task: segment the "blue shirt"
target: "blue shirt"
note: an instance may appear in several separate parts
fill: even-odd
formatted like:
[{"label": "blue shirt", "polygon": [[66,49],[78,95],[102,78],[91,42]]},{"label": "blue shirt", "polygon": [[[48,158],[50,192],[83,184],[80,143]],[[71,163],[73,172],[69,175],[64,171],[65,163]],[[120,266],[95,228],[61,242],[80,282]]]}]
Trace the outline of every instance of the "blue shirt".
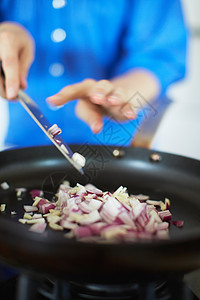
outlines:
[{"label": "blue shirt", "polygon": [[[81,81],[86,78],[103,79],[108,79],[138,67],[148,69],[156,75],[162,84],[162,95],[171,83],[183,78],[185,71],[186,43],[186,32],[180,2],[176,0],[171,1],[165,0],[104,0],[70,0],[59,8],[55,8],[56,4],[62,3],[57,0],[0,0],[0,18],[2,22],[6,20],[18,22],[26,27],[34,37],[36,44],[36,53],[35,60],[29,72],[27,93],[38,103],[42,111],[52,124],[57,124],[62,130],[62,137],[69,143],[128,146],[131,140],[145,116],[141,110],[137,120],[123,123],[115,122],[109,118],[105,118],[104,122],[105,126],[100,134],[95,135],[85,123],[76,117],[75,112],[76,101],[73,101],[61,108],[52,110],[45,101],[46,97],[58,92],[64,86]],[[19,103],[9,103],[10,122],[6,139],[6,144],[18,147],[48,144],[48,140],[43,133],[24,110]],[[146,103],[141,94],[134,95],[140,98]]]}]

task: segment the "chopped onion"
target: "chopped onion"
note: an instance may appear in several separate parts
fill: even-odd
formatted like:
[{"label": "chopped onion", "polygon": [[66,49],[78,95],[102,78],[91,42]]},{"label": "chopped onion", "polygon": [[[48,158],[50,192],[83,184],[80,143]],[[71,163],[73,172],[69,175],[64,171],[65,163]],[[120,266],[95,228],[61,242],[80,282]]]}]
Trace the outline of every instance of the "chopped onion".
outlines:
[{"label": "chopped onion", "polygon": [[29,213],[24,213],[23,219],[31,220],[32,219],[32,215]]},{"label": "chopped onion", "polygon": [[[126,188],[122,186],[112,193],[108,191],[104,192],[91,184],[84,185],[78,184],[74,187],[70,187],[69,182],[63,183],[60,186],[56,195],[58,201],[54,202],[39,196],[40,194],[34,197],[32,206],[25,205],[24,208],[26,212],[23,219],[19,219],[20,223],[34,224],[33,231],[39,232],[45,230],[45,226],[38,226],[42,224],[47,224],[52,230],[66,231],[70,231],[64,235],[68,238],[75,238],[80,241],[89,242],[127,242],[140,240],[169,239],[169,222],[178,227],[183,227],[183,221],[172,221],[172,214],[169,209],[170,205],[170,201],[166,197],[165,201],[159,200],[152,200],[146,195],[141,194],[137,195],[129,195]],[[39,210],[39,214],[30,214],[33,212]]]},{"label": "chopped onion", "polygon": [[172,224],[180,228],[183,227],[184,223],[184,221],[183,220],[180,220],[176,221],[171,221]]},{"label": "chopped onion", "polygon": [[34,219],[42,218],[42,214],[34,213],[32,217]]},{"label": "chopped onion", "polygon": [[28,190],[27,189],[22,187],[21,188],[17,188],[15,189],[17,198],[21,197],[23,194],[24,193]]},{"label": "chopped onion", "polygon": [[27,220],[27,224],[32,224],[41,223],[45,223],[45,219],[43,218],[39,218],[35,219]]},{"label": "chopped onion", "polygon": [[65,229],[61,226],[55,223],[49,223],[49,227],[54,230],[58,230],[61,231]]},{"label": "chopped onion", "polygon": [[149,199],[149,196],[147,195],[142,194],[138,194],[138,195],[133,196],[138,199],[140,201],[145,201]]},{"label": "chopped onion", "polygon": [[10,211],[11,215],[16,215],[18,213],[15,211],[11,211],[11,213]]},{"label": "chopped onion", "polygon": [[22,224],[26,224],[27,222],[27,220],[25,219],[20,218],[20,219],[17,220]]},{"label": "chopped onion", "polygon": [[0,185],[3,190],[6,190],[10,188],[9,184],[6,182],[2,182],[4,183],[0,183],[2,184]]},{"label": "chopped onion", "polygon": [[34,206],[26,205],[24,205],[24,210],[27,212],[31,212],[38,211],[38,208]]},{"label": "chopped onion", "polygon": [[168,210],[164,210],[166,211],[162,211],[158,212],[158,214],[162,220],[163,221],[168,221],[172,219],[172,215],[170,211]]},{"label": "chopped onion", "polygon": [[76,163],[81,167],[84,167],[86,162],[86,160],[84,156],[83,156],[79,153],[75,152],[72,157],[72,160]]},{"label": "chopped onion", "polygon": [[37,189],[33,189],[35,190],[31,190],[30,193],[32,197],[33,198],[38,197],[42,197],[44,193],[42,192],[44,191]]},{"label": "chopped onion", "polygon": [[29,229],[29,231],[30,231],[38,233],[43,233],[45,231],[47,224],[45,223],[36,223],[32,225]]},{"label": "chopped onion", "polygon": [[58,124],[56,124],[52,125],[48,130],[48,132],[54,139],[54,137],[62,132],[62,130],[56,125]]},{"label": "chopped onion", "polygon": [[1,212],[4,212],[6,208],[6,204],[1,204],[0,209]]},{"label": "chopped onion", "polygon": [[73,231],[72,229],[74,236],[77,236],[75,237],[79,238],[85,237],[92,236],[92,232],[90,228],[86,226],[79,226],[74,228],[73,227]]}]

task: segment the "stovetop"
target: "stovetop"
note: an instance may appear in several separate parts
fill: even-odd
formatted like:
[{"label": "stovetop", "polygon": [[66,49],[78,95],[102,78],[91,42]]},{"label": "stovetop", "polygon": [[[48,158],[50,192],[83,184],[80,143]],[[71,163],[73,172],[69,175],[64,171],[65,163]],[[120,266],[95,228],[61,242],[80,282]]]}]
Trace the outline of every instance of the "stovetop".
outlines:
[{"label": "stovetop", "polygon": [[21,275],[13,276],[13,277],[5,281],[0,284],[0,295],[2,300],[88,300],[130,300],[128,299],[137,300],[199,300],[184,283],[179,281],[177,282],[171,281],[162,281],[164,280],[149,283],[145,282],[141,283],[119,284],[108,285],[104,284],[91,284],[72,282],[65,283],[58,281],[53,281],[45,278],[36,286],[36,282],[23,274]]}]

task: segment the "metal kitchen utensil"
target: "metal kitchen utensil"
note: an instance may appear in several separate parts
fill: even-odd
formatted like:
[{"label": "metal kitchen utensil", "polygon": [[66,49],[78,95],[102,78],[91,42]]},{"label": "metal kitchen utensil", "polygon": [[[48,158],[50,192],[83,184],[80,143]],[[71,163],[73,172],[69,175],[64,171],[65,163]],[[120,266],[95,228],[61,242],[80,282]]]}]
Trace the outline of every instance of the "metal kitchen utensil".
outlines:
[{"label": "metal kitchen utensil", "polygon": [[[82,170],[83,165],[79,163],[79,157],[81,157],[81,161],[85,159],[78,153],[75,155],[67,144],[62,138],[61,136],[57,135],[56,136],[52,135],[50,129],[52,126],[40,110],[38,106],[24,91],[20,89],[18,93],[18,95],[19,101],[24,108],[29,114],[32,118],[43,131],[51,141],[63,155],[81,174],[84,174],[83,169]],[[2,67],[2,63],[0,61],[0,93],[3,98],[6,98],[5,87],[5,75]],[[77,158],[78,155],[78,160]]]}]

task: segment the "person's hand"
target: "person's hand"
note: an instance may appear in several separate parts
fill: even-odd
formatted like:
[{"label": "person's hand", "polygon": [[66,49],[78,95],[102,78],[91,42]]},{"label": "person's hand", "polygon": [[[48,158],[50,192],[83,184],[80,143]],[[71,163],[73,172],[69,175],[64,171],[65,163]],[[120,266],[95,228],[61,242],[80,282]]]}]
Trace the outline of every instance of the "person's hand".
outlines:
[{"label": "person's hand", "polygon": [[94,133],[97,133],[101,131],[103,124],[102,116],[108,115],[117,120],[123,121],[136,118],[136,113],[131,105],[128,100],[129,98],[127,92],[122,87],[118,86],[112,81],[104,80],[96,81],[92,79],[87,79],[82,82],[64,87],[60,92],[48,98],[47,97],[47,102],[52,105],[59,106],[67,103],[73,100],[79,99],[77,104],[76,109],[77,116],[88,124],[91,128]]},{"label": "person's hand", "polygon": [[19,88],[26,89],[26,80],[29,68],[33,60],[34,56],[34,42],[30,34],[26,30],[25,28],[18,24],[10,22],[4,22],[0,24],[0,59],[2,62],[2,66],[4,70],[5,76],[6,97],[9,99],[13,99],[17,96]]}]

